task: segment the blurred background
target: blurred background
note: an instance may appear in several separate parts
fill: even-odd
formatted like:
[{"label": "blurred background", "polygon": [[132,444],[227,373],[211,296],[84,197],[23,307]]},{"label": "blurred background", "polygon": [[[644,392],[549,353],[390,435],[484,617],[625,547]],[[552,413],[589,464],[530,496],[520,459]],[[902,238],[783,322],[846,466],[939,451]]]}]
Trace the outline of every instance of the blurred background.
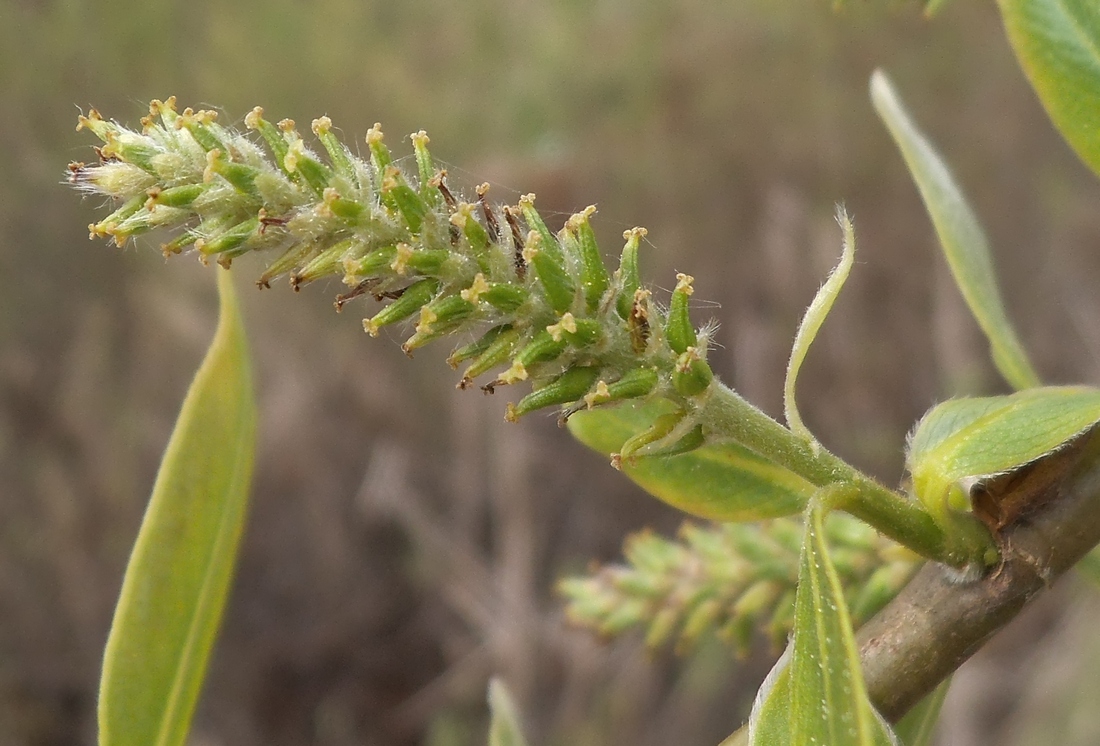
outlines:
[{"label": "blurred background", "polygon": [[[1002,392],[980,338],[948,276],[914,186],[867,101],[867,80],[875,66],[887,67],[917,118],[948,157],[990,231],[1011,314],[1049,382],[1100,382],[1099,185],[1054,133],[1010,56],[993,3],[955,0],[934,23],[922,19],[917,3],[863,3],[834,14],[823,0],[599,0],[595,2],[303,0],[169,1],[0,0],[0,665],[0,745],[93,745],[97,669],[124,567],[172,420],[216,322],[212,272],[187,255],[164,262],[154,239],[121,249],[85,237],[102,206],[62,184],[67,161],[93,159],[90,135],[74,132],[77,112],[90,106],[134,126],[153,97],[218,108],[231,124],[260,103],[271,120],[329,115],[352,144],[380,120],[395,152],[411,152],[406,133],[426,128],[456,187],[490,181],[498,201],[532,190],[556,219],[593,202],[605,254],[618,255],[623,229],[645,224],[644,278],[668,289],[678,269],[696,276],[697,320],[712,316],[722,324],[712,362],[719,375],[773,415],[781,411],[782,374],[798,318],[840,252],[833,204],[842,200],[856,219],[858,266],[801,375],[803,417],[829,447],[890,483],[900,480],[904,434],[927,407],[953,394]],[[502,418],[506,397],[456,392],[444,349],[426,349],[410,362],[394,343],[366,338],[359,325],[365,307],[332,313],[335,283],[294,294],[285,285],[244,295],[262,414],[254,500],[239,573],[194,729],[194,745],[458,745],[485,743],[487,677],[503,675],[518,699],[532,744],[714,744],[741,724],[774,654],[766,645],[743,662],[713,643],[688,656],[646,655],[635,637],[607,644],[565,625],[552,587],[559,576],[618,558],[623,536],[644,526],[671,534],[682,518],[644,494],[541,416],[508,426]],[[943,721],[942,743],[1097,743],[1100,643],[1095,631],[1096,602],[1065,581],[959,673]],[[256,259],[236,262],[242,291],[263,266]]]}]

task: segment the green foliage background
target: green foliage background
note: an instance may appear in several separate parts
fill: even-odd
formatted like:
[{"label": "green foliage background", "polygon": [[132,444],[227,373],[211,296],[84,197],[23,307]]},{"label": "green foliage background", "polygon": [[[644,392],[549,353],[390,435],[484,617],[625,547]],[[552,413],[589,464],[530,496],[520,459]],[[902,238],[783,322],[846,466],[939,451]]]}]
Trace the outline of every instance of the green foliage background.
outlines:
[{"label": "green foliage background", "polygon": [[[93,211],[60,186],[64,162],[93,157],[74,126],[77,104],[136,122],[151,97],[217,105],[234,121],[260,103],[272,119],[329,115],[351,141],[380,120],[392,138],[425,127],[457,183],[490,180],[499,199],[534,190],[541,208],[569,211],[596,202],[595,227],[607,247],[635,223],[650,228],[642,269],[651,282],[670,284],[673,270],[689,271],[723,328],[711,362],[720,376],[774,415],[781,411],[782,373],[798,318],[839,252],[832,202],[843,199],[855,219],[862,255],[800,379],[801,412],[826,445],[891,482],[900,477],[903,435],[921,413],[950,392],[1002,392],[975,327],[949,279],[915,189],[866,98],[873,67],[887,67],[916,117],[951,163],[990,234],[1010,311],[1045,378],[1053,382],[1100,380],[1098,186],[1051,128],[1015,66],[992,4],[957,0],[932,24],[913,5],[853,6],[837,16],[822,2],[491,2],[150,2],[0,1],[0,362],[0,742],[35,744],[92,743],[95,678],[121,574],[173,417],[214,325],[211,275],[185,256],[168,264],[146,243],[122,253],[84,238]],[[738,725],[770,660],[767,649],[737,666],[712,649],[686,660],[643,661],[630,643],[607,649],[561,628],[549,590],[558,574],[617,557],[623,532],[648,524],[669,532],[680,521],[547,422],[502,423],[503,400],[451,392],[441,362],[411,365],[395,347],[364,338],[355,305],[334,318],[323,287],[296,296],[279,288],[242,297],[253,341],[262,420],[255,500],[239,579],[194,732],[207,742],[241,744],[480,743],[486,679],[495,672],[509,680],[534,743],[714,743]],[[1021,695],[1025,684],[1000,675],[994,702],[951,717],[989,738],[998,703]],[[1058,624],[1040,611],[1018,635],[1024,640]]]}]

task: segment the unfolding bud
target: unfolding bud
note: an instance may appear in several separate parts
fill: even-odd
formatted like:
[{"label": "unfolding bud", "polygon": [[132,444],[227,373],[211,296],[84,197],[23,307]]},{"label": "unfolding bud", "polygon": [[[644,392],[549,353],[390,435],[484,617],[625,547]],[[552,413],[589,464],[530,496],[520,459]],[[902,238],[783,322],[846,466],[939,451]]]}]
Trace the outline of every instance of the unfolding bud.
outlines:
[{"label": "unfolding bud", "polygon": [[689,299],[693,292],[692,284],[694,277],[680,273],[677,277],[677,284],[672,294],[665,329],[665,337],[672,350],[679,355],[686,352],[689,347],[695,347],[698,343],[697,336],[689,315],[688,304]]},{"label": "unfolding bud", "polygon": [[376,277],[389,270],[397,259],[398,251],[398,246],[384,246],[373,250],[358,260],[344,262],[344,270],[346,274],[344,282],[349,285],[356,285],[361,279]]},{"label": "unfolding bud", "polygon": [[576,252],[580,262],[581,282],[588,312],[594,312],[598,309],[600,302],[610,286],[610,277],[600,252],[593,229],[588,219],[596,212],[595,206],[589,206],[583,211],[574,215],[567,221],[566,232],[571,235],[576,243]]},{"label": "unfolding bud", "polygon": [[477,377],[502,364],[510,358],[521,341],[521,335],[519,330],[509,327],[502,330],[491,342],[484,351],[480,352],[463,373],[459,388],[465,388]]},{"label": "unfolding bud", "polygon": [[143,195],[139,195],[128,200],[100,222],[89,226],[90,238],[113,236],[117,236],[115,232],[118,225],[135,214],[145,206],[145,199]]},{"label": "unfolding bud", "polygon": [[371,161],[376,173],[376,177],[380,185],[383,175],[384,169],[392,164],[392,156],[389,150],[383,143],[383,135],[380,123],[375,123],[373,127],[366,134],[365,139],[371,154]]},{"label": "unfolding bud", "polygon": [[696,347],[689,347],[678,358],[672,374],[672,383],[676,391],[684,396],[692,397],[703,393],[711,384],[714,377],[711,368],[701,356]]},{"label": "unfolding bud", "polygon": [[399,275],[406,275],[412,273],[431,276],[438,274],[451,255],[449,251],[444,249],[413,249],[409,244],[401,243],[397,245],[394,257],[390,265],[390,269]]},{"label": "unfolding bud", "polygon": [[229,253],[233,255],[244,246],[246,242],[259,236],[260,224],[259,218],[253,217],[239,223],[208,239],[200,239],[195,242],[196,248],[204,255],[224,254]]},{"label": "unfolding bud", "polygon": [[341,196],[338,190],[332,187],[327,187],[322,194],[322,208],[327,214],[356,225],[364,218],[369,219],[369,209],[361,202]]},{"label": "unfolding bud", "polygon": [[207,165],[204,174],[204,182],[208,183],[213,180],[215,174],[222,177],[240,193],[252,196],[257,196],[255,182],[258,174],[258,170],[248,165],[228,160],[221,149],[215,148],[207,152]]},{"label": "unfolding bud", "polygon": [[594,367],[577,367],[571,368],[549,383],[524,397],[515,405],[509,404],[505,417],[508,421],[513,422],[523,415],[533,411],[547,407],[572,403],[582,398],[598,377],[599,370]]},{"label": "unfolding bud", "polygon": [[288,142],[281,132],[271,123],[263,118],[263,109],[257,105],[245,118],[245,125],[250,129],[258,131],[272,153],[274,162],[284,174],[293,178],[298,178],[299,174],[293,174],[286,168],[285,159],[288,153]]},{"label": "unfolding bud", "polygon": [[305,266],[313,256],[320,252],[321,248],[318,244],[311,242],[295,243],[288,248],[266,268],[257,281],[257,285],[261,287],[270,287],[271,280]]},{"label": "unfolding bud", "polygon": [[647,235],[646,229],[637,227],[624,232],[623,236],[626,241],[620,260],[620,266],[615,275],[617,296],[616,307],[619,314],[623,319],[630,319],[636,293],[641,287],[638,258],[638,250],[641,239]]},{"label": "unfolding bud", "polygon": [[476,258],[480,267],[484,271],[488,271],[490,267],[490,258],[489,253],[492,240],[488,231],[481,224],[474,215],[474,205],[464,202],[456,204],[454,212],[450,217],[451,224],[459,228],[463,233],[473,254]]},{"label": "unfolding bud", "polygon": [[358,238],[349,238],[338,242],[322,250],[299,270],[293,273],[291,281],[295,287],[299,287],[322,277],[330,275],[339,274],[343,269],[346,262],[354,262],[361,257],[366,248],[364,243]]},{"label": "unfolding bud", "polygon": [[617,380],[609,384],[603,381],[598,382],[595,389],[584,397],[585,404],[589,408],[611,402],[643,397],[648,395],[658,386],[659,378],[657,369],[650,367],[631,369]]},{"label": "unfolding bud", "polygon": [[549,331],[544,330],[537,333],[517,354],[514,359],[514,364],[527,368],[535,364],[552,360],[562,354],[566,347],[566,341],[562,339],[555,339]]},{"label": "unfolding bud", "polygon": [[190,108],[186,108],[177,118],[175,124],[177,128],[187,130],[204,151],[225,150],[227,146],[222,130],[214,124],[217,116],[217,112],[205,110],[194,111]]},{"label": "unfolding bud", "polygon": [[439,284],[438,280],[432,279],[423,279],[411,285],[395,300],[370,319],[364,319],[364,329],[372,336],[376,336],[382,327],[396,323],[408,318],[418,312],[420,308],[429,302],[438,290]]},{"label": "unfolding bud", "polygon": [[[538,280],[551,307],[558,313],[563,313],[570,309],[575,297],[575,287],[566,267],[563,253],[555,238],[547,231],[543,232],[532,230],[526,240],[523,256],[528,263],[534,266]],[[528,206],[529,213],[536,214],[532,206]]]},{"label": "unfolding bud", "polygon": [[147,190],[148,198],[145,203],[145,208],[151,211],[158,205],[180,208],[190,207],[198,197],[204,193],[209,188],[204,184],[187,184],[163,189],[156,187]]},{"label": "unfolding bud", "polygon": [[384,172],[381,191],[383,196],[389,198],[412,232],[419,232],[428,211],[428,205],[424,200],[407,182],[402,172],[394,166],[387,166]]},{"label": "unfolding bud", "polygon": [[420,311],[420,319],[413,336],[402,345],[403,350],[407,353],[449,333],[474,314],[477,310],[477,306],[457,295],[445,295],[422,307]]},{"label": "unfolding bud", "polygon": [[330,118],[325,115],[311,122],[311,129],[320,141],[325,149],[336,174],[345,179],[352,185],[357,185],[357,174],[350,155],[347,149],[335,136],[332,132],[332,123]]},{"label": "unfolding bud", "polygon": [[431,184],[435,171],[432,158],[427,146],[431,140],[425,131],[421,130],[410,135],[413,145],[419,178],[420,194],[426,201],[436,204],[440,195],[438,188],[433,188]]},{"label": "unfolding bud", "polygon": [[503,324],[492,328],[473,342],[455,349],[447,359],[448,365],[453,368],[466,361],[477,357],[485,352],[500,335],[512,329],[511,325]]},{"label": "unfolding bud", "polygon": [[321,196],[332,183],[333,177],[333,171],[314,156],[305,146],[303,141],[299,138],[295,138],[289,143],[287,152],[283,160],[286,171],[292,174],[298,174],[316,195]]}]

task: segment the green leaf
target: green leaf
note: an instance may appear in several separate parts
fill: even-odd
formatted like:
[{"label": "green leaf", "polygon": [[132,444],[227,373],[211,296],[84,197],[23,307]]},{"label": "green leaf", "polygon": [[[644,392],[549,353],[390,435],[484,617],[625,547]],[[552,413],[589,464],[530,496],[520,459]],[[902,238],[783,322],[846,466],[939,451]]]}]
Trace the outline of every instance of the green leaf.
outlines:
[{"label": "green leaf", "polygon": [[796,383],[801,366],[810,347],[847,279],[854,262],[855,250],[854,230],[851,221],[843,207],[838,206],[836,218],[843,231],[843,247],[841,259],[817,293],[804,316],[794,342],[787,370],[784,391],[784,409],[789,428],[795,433],[811,441],[815,440],[812,434],[804,424],[797,409],[796,396]]},{"label": "green leaf", "polygon": [[526,746],[526,741],[523,736],[518,711],[510,694],[503,681],[494,677],[490,682],[488,696],[491,713],[491,719],[489,737],[489,746]]},{"label": "green leaf", "polygon": [[99,746],[176,746],[185,742],[231,581],[236,552],[245,516],[254,455],[256,415],[245,336],[229,272],[219,272],[220,320],[210,348],[191,385],[165,453],[126,573],[106,649],[99,699]]},{"label": "green leaf", "polygon": [[886,75],[876,70],[871,79],[871,97],[877,112],[889,130],[904,158],[933,222],[942,248],[955,280],[970,309],[990,343],[993,362],[1006,381],[1018,390],[1038,386],[1040,382],[1008,318],[998,288],[989,244],[976,216],[944,162],[907,113]]},{"label": "green leaf", "polygon": [[[622,470],[627,476],[652,495],[689,514],[716,521],[746,521],[794,514],[802,510],[816,489],[812,484],[781,466],[733,442],[723,442],[704,446],[678,455],[623,459]],[[599,408],[574,414],[568,424],[570,432],[585,445],[606,455],[617,453],[628,439],[648,428],[658,416],[667,413],[670,405],[667,401],[660,400],[645,404],[625,404],[612,408]]]},{"label": "green leaf", "polygon": [[931,746],[940,713],[952,680],[948,678],[939,684],[936,689],[923,699],[894,726],[895,735],[906,746]]},{"label": "green leaf", "polygon": [[998,0],[1009,40],[1023,69],[1055,125],[1085,163],[1100,175],[1100,5],[1094,0]]},{"label": "green leaf", "polygon": [[887,746],[897,743],[887,726],[876,713],[868,697],[850,619],[839,576],[831,559],[823,527],[824,510],[816,503],[807,509],[806,527],[801,554],[793,641],[762,687],[755,703],[750,721],[749,746],[772,746],[776,744],[828,744],[832,746]]},{"label": "green leaf", "polygon": [[951,491],[965,480],[979,480],[1014,470],[1053,452],[1100,421],[1100,390],[1088,387],[1044,387],[996,397],[954,399],[936,406],[923,417],[910,440],[907,462],[913,481],[913,490],[934,516],[942,518],[946,512]]}]

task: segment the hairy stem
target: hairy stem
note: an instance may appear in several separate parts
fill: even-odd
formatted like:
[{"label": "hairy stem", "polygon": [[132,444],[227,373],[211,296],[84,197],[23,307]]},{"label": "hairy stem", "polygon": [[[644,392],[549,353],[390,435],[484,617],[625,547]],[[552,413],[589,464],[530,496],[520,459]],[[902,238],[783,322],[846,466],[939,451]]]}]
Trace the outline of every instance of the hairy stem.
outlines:
[{"label": "hairy stem", "polygon": [[814,442],[798,436],[765,414],[729,388],[717,383],[704,408],[703,421],[711,432],[732,438],[751,449],[765,455],[818,486],[841,485],[851,488],[839,491],[834,506],[864,520],[884,534],[928,558],[957,568],[971,564],[987,565],[998,557],[997,548],[991,536],[977,521],[962,516],[958,532],[945,533],[917,503],[883,486]]}]

